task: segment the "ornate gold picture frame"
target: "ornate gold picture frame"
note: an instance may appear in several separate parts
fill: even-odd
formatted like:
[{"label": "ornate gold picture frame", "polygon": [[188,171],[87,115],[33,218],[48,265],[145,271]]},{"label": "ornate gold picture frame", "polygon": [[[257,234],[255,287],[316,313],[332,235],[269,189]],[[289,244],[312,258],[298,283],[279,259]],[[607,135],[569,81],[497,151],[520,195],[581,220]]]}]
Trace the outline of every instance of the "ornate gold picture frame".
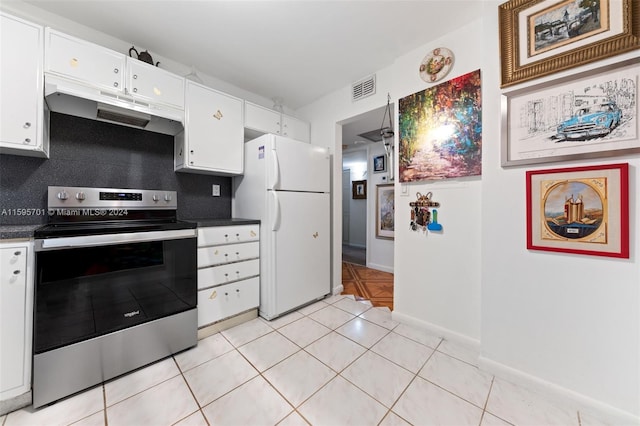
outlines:
[{"label": "ornate gold picture frame", "polygon": [[503,88],[536,78],[589,63],[640,48],[640,6],[636,0],[591,0],[587,8],[583,0],[511,0],[499,6],[501,69],[501,87]]}]

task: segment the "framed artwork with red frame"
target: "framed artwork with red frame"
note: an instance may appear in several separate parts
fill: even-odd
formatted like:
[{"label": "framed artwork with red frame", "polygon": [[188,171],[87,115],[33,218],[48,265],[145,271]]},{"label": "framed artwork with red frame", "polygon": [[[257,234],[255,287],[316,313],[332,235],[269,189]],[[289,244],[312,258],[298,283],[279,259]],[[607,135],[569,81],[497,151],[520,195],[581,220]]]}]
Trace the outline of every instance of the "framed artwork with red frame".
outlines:
[{"label": "framed artwork with red frame", "polygon": [[628,163],[527,171],[526,176],[527,218],[527,249],[621,258],[629,258],[629,224]]}]

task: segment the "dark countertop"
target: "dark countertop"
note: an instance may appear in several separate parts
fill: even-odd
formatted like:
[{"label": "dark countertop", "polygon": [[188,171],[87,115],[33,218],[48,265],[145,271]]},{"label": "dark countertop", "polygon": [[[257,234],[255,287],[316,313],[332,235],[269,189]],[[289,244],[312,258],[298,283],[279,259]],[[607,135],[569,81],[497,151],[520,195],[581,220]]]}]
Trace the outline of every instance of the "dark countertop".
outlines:
[{"label": "dark countertop", "polygon": [[203,218],[199,219],[184,219],[188,222],[196,222],[198,227],[228,226],[239,225],[245,225],[260,224],[260,220],[250,219],[235,218],[225,219],[211,219]]},{"label": "dark countertop", "polygon": [[[33,238],[34,231],[38,228],[44,225],[42,224],[36,224],[34,225],[0,225],[0,239],[4,240],[11,239],[28,239]],[[215,219],[202,218],[198,219],[188,219],[183,221],[196,223],[198,227],[226,226],[239,225],[245,225],[260,224],[260,220],[236,218],[224,219]]]},{"label": "dark countertop", "polygon": [[42,226],[42,224],[37,224],[33,225],[0,225],[0,239],[4,240],[9,239],[29,239],[33,237],[34,230]]}]

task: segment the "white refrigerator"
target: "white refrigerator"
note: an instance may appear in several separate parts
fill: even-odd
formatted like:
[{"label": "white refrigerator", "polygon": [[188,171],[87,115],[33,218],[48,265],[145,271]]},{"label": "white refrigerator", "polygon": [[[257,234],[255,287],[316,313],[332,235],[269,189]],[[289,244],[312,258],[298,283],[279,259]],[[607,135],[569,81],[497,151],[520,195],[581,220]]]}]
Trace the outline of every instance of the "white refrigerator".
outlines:
[{"label": "white refrigerator", "polygon": [[233,209],[234,217],[261,220],[260,233],[260,316],[269,320],[330,294],[330,155],[327,149],[279,136],[268,134],[245,143],[245,174],[234,178],[234,194]]}]

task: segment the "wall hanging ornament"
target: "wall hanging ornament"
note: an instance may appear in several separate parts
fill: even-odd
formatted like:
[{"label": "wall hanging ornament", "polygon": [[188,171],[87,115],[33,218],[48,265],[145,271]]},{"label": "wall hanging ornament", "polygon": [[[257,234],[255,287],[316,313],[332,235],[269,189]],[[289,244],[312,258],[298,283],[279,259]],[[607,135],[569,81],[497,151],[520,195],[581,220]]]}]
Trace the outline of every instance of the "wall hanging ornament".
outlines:
[{"label": "wall hanging ornament", "polygon": [[[419,192],[416,194],[417,200],[409,203],[411,208],[410,217],[410,229],[414,231],[421,230],[424,232],[428,231],[442,231],[443,227],[438,221],[438,214],[435,207],[440,207],[440,203],[431,200],[432,195],[431,191],[424,195]],[[429,208],[435,208],[432,210]]]},{"label": "wall hanging ornament", "polygon": [[446,76],[452,68],[454,60],[454,55],[449,49],[442,47],[435,49],[427,54],[422,61],[419,68],[419,76],[426,82],[432,83],[440,80]]}]

